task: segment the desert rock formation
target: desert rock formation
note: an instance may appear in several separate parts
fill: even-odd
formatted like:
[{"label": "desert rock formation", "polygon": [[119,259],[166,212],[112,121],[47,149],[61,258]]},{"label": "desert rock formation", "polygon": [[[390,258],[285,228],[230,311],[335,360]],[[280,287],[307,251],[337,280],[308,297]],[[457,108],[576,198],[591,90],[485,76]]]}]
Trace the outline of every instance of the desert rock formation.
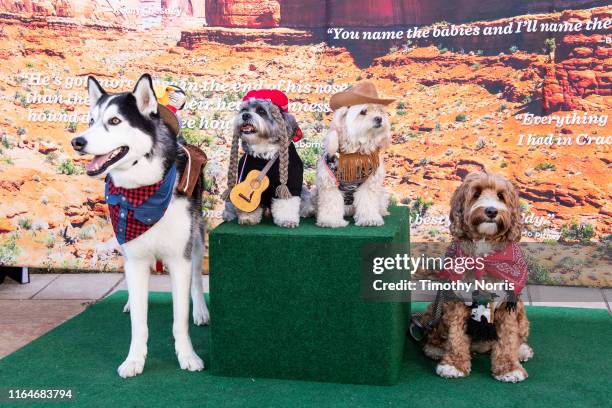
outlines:
[{"label": "desert rock formation", "polygon": [[[548,68],[544,85],[544,108],[548,111],[580,109],[584,110],[591,106],[588,101],[590,96],[612,96],[612,66],[610,62],[612,55],[612,48],[606,42],[606,37],[603,33],[589,34],[579,33],[581,34],[566,35],[562,37],[556,47],[554,54],[554,63]],[[600,11],[591,13],[586,11],[569,12],[563,13],[565,21],[578,22],[584,22],[596,18],[600,20],[612,18],[612,11],[604,9]]]},{"label": "desert rock formation", "polygon": [[460,23],[472,21],[496,19],[517,15],[526,14],[558,12],[570,8],[584,8],[608,5],[606,1],[598,0],[556,1],[546,0],[535,2],[516,0],[501,2],[484,2],[480,0],[463,0],[450,2],[443,0],[382,0],[378,1],[362,0],[271,0],[258,1],[237,0],[206,0],[206,14],[209,25],[251,28],[281,26],[299,28],[314,28],[343,26],[348,27],[374,27],[397,26],[409,24],[430,24],[442,21]]},{"label": "desert rock formation", "polygon": [[280,15],[281,8],[278,0],[261,0],[256,2],[248,0],[206,0],[206,13],[208,25],[231,27],[260,28],[271,28],[280,26],[281,13]]}]

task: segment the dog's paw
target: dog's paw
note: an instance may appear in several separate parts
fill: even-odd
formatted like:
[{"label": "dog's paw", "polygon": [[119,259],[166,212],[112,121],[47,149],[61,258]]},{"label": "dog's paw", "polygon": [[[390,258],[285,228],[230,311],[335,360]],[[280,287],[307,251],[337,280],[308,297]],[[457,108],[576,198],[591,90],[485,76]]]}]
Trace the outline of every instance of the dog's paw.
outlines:
[{"label": "dog's paw", "polygon": [[297,222],[289,220],[284,220],[280,221],[275,221],[275,224],[281,227],[288,228],[295,228],[299,226],[299,222]]},{"label": "dog's paw", "polygon": [[125,305],[123,309],[123,313],[130,313],[130,311],[129,300]]},{"label": "dog's paw", "polygon": [[134,359],[128,358],[118,367],[117,371],[120,377],[124,378],[128,378],[136,376],[142,373],[144,368],[145,362],[145,358],[139,359]]},{"label": "dog's paw", "polygon": [[508,382],[515,383],[520,382],[528,378],[527,372],[521,366],[519,368],[503,374],[499,375],[494,375],[494,378],[502,382]]},{"label": "dog's paw", "polygon": [[259,223],[260,221],[260,219],[251,217],[238,217],[238,224],[245,225],[255,225]]},{"label": "dog's paw", "polygon": [[296,196],[292,196],[291,198],[281,199],[273,199],[270,210],[272,215],[273,221],[276,225],[285,228],[294,228],[299,225],[300,217],[300,197]]},{"label": "dog's paw", "polygon": [[201,326],[206,325],[209,323],[210,319],[208,310],[204,307],[196,307],[194,306],[192,314],[193,316],[193,321],[195,325]]},{"label": "dog's paw", "polygon": [[440,376],[444,378],[461,378],[466,376],[467,375],[455,367],[451,365],[447,364],[438,364],[436,368],[436,373]]},{"label": "dog's paw", "polygon": [[384,221],[381,215],[380,217],[370,218],[362,219],[364,218],[356,217],[355,220],[355,225],[360,226],[380,226],[384,225]]},{"label": "dog's paw", "polygon": [[444,354],[444,350],[438,347],[433,346],[428,344],[426,344],[423,349],[424,352],[426,356],[434,360],[440,360]]},{"label": "dog's paw", "polygon": [[382,204],[379,209],[379,212],[382,217],[390,215],[388,201],[386,198],[385,203],[386,204]]},{"label": "dog's paw", "polygon": [[530,360],[533,356],[534,354],[533,350],[528,344],[524,343],[519,347],[519,359],[521,362],[525,362]]},{"label": "dog's paw", "polygon": [[204,368],[204,362],[194,351],[183,353],[177,352],[178,361],[181,369],[191,371],[202,371]]},{"label": "dog's paw", "polygon": [[317,220],[316,225],[320,227],[331,228],[337,228],[346,227],[349,223],[349,222],[343,219],[338,219],[340,220]]}]

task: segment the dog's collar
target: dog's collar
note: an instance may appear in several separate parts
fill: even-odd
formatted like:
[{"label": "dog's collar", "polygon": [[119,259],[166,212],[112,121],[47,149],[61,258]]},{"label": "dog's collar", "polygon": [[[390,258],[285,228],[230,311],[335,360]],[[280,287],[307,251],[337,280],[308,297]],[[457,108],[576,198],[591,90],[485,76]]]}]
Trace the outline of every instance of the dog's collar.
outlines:
[{"label": "dog's collar", "polygon": [[[486,274],[502,279],[514,284],[514,293],[519,295],[526,283],[528,274],[528,268],[521,249],[517,242],[509,242],[504,249],[493,253],[483,258],[483,268],[474,270],[476,278],[480,279]],[[452,242],[446,254],[446,258],[466,258],[467,256],[462,249],[459,242]],[[465,274],[455,272],[455,270],[450,268],[444,270],[439,274],[440,278],[450,279],[454,281],[461,280]]]}]

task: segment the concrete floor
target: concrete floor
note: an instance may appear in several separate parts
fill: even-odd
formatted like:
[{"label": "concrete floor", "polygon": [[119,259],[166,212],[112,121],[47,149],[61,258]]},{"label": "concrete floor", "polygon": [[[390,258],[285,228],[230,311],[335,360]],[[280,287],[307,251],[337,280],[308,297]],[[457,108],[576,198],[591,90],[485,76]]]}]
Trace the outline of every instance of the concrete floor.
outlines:
[{"label": "concrete floor", "polygon": [[[31,283],[22,285],[7,278],[0,288],[0,358],[9,354],[84,310],[91,303],[101,299],[118,290],[126,290],[123,273],[90,273],[88,274],[31,274]],[[528,305],[597,308],[611,310],[612,298],[612,289],[602,289],[575,287],[562,287],[530,285],[523,291],[523,299]],[[150,291],[171,291],[169,275],[151,275]],[[413,294],[413,300],[431,301],[434,294],[417,292]],[[204,291],[208,292],[209,284],[208,275],[203,276]]]},{"label": "concrete floor", "polygon": [[[19,284],[8,278],[0,286],[0,341],[0,359],[20,348],[84,310],[88,305],[109,295],[118,290],[126,290],[124,275],[120,273],[90,273],[86,274],[30,274],[31,283],[25,284]],[[152,275],[150,282],[150,291],[171,291],[171,285],[169,275]],[[208,292],[208,276],[204,275],[203,280],[204,290]]]}]

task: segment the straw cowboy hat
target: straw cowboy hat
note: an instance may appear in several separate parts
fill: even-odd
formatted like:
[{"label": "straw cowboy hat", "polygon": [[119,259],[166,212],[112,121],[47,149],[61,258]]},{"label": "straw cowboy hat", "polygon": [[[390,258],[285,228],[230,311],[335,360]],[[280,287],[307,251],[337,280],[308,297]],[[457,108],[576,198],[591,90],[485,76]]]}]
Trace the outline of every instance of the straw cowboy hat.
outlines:
[{"label": "straw cowboy hat", "polygon": [[181,110],[184,106],[186,101],[186,96],[183,90],[178,87],[170,85],[154,85],[154,90],[158,103],[158,112],[163,121],[167,124],[176,136],[180,133],[180,123],[176,114],[177,110]]},{"label": "straw cowboy hat", "polygon": [[362,104],[375,104],[388,105],[396,99],[383,98],[379,98],[375,85],[369,81],[362,81],[345,91],[332,95],[330,102],[330,109],[335,110],[341,107],[347,107]]}]

